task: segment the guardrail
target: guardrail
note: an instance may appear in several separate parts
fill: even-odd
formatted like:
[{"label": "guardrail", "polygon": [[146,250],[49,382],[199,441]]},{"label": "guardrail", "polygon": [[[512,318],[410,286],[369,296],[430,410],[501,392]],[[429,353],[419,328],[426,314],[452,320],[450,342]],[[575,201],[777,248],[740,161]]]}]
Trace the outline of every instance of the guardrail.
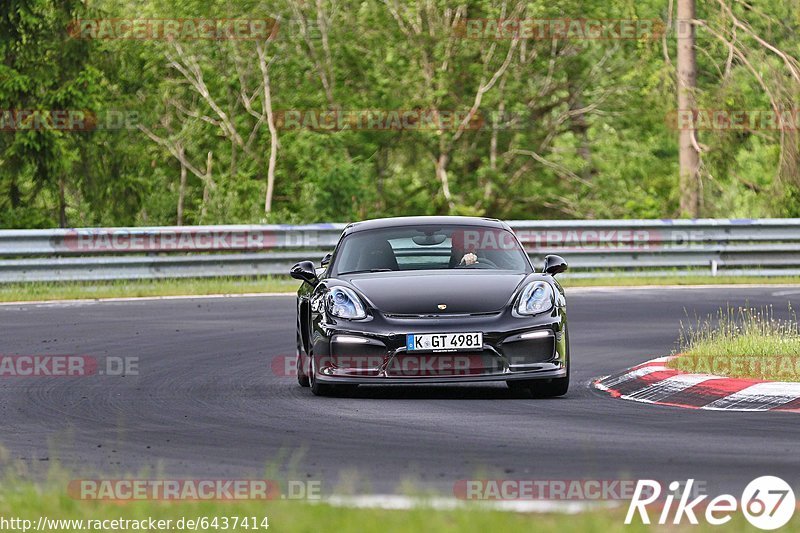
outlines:
[{"label": "guardrail", "polygon": [[[0,282],[177,278],[186,277],[245,276],[285,274],[294,263],[303,259],[319,259],[334,247],[345,224],[314,224],[301,226],[264,225],[58,229],[46,230],[0,230]],[[564,276],[585,277],[605,275],[610,271],[615,275],[683,275],[697,273],[768,276],[800,276],[800,219],[754,219],[740,220],[698,219],[685,220],[513,221],[509,223],[525,246],[535,265],[540,265],[545,255],[551,253],[563,255],[570,264],[570,272]]]}]

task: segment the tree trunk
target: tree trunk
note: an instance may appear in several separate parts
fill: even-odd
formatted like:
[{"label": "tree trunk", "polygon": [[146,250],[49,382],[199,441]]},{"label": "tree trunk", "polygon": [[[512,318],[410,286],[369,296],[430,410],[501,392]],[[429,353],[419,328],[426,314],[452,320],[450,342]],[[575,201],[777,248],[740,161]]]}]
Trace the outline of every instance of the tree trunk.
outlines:
[{"label": "tree trunk", "polygon": [[65,189],[65,180],[63,176],[60,176],[58,180],[59,198],[59,223],[61,228],[66,228],[67,226],[66,208]]},{"label": "tree trunk", "polygon": [[[677,0],[677,22],[678,28],[677,51],[677,74],[678,112],[694,112],[696,107],[695,96],[696,80],[695,28],[692,22],[695,18],[695,0]],[[700,215],[700,163],[699,154],[696,147],[694,124],[690,123],[689,127],[682,127],[679,131],[680,205],[680,215],[695,218]]]},{"label": "tree trunk", "polygon": [[272,209],[272,203],[274,191],[276,162],[277,158],[278,144],[278,134],[273,112],[272,108],[271,91],[269,84],[269,79],[268,77],[264,87],[265,97],[265,102],[267,113],[267,120],[270,136],[270,149],[267,178],[267,188],[265,198],[265,214],[269,214]]},{"label": "tree trunk", "polygon": [[180,160],[180,179],[178,199],[177,210],[177,226],[183,226],[185,192],[187,179],[187,170],[186,166],[183,162],[183,158],[185,153],[184,149],[181,145],[178,149],[181,157]]},{"label": "tree trunk", "polygon": [[269,72],[271,61],[267,61],[267,56],[263,47],[258,43],[256,49],[259,59],[259,68],[261,72],[263,89],[262,116],[266,116],[270,137],[270,150],[267,173],[267,184],[264,205],[264,209],[265,215],[269,215],[272,209],[275,180],[275,172],[277,157],[277,152],[279,147],[278,138],[278,134],[273,109],[271,89],[271,80]]},{"label": "tree trunk", "polygon": [[203,192],[203,196],[201,212],[201,217],[204,223],[207,215],[207,209],[210,198],[210,191],[213,181],[212,173],[213,157],[212,151],[209,151],[207,155],[207,161]]},{"label": "tree trunk", "polygon": [[455,206],[449,186],[449,178],[447,172],[447,166],[449,162],[449,154],[445,152],[440,152],[439,156],[435,159],[435,174],[441,185],[442,192],[448,206],[448,213],[451,213]]}]

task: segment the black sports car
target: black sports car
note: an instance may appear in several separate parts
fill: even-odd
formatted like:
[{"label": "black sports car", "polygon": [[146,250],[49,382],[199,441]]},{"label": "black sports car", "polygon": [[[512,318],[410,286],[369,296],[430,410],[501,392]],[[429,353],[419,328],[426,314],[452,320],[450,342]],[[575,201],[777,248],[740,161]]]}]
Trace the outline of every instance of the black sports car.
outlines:
[{"label": "black sports car", "polygon": [[297,368],[299,385],[310,386],[315,396],[345,392],[361,384],[402,384],[504,381],[512,388],[525,389],[540,397],[565,395],[569,384],[569,346],[565,295],[554,276],[568,268],[561,256],[546,256],[543,273],[536,273],[516,236],[507,224],[495,219],[460,217],[409,217],[372,220],[347,225],[333,253],[324,257],[318,270],[310,260],[294,265],[290,276],[303,281],[297,297]]}]

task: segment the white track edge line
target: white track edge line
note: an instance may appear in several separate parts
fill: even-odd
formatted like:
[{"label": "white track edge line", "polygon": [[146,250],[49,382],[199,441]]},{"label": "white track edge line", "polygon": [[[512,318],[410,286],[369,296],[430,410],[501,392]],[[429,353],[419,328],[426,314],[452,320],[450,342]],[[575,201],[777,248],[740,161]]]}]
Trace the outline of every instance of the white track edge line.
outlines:
[{"label": "white track edge line", "polygon": [[439,510],[467,509],[484,510],[495,510],[528,513],[552,513],[575,514],[594,509],[611,508],[618,507],[620,503],[612,502],[595,502],[544,500],[464,500],[453,498],[436,497],[428,498],[397,495],[381,495],[331,496],[315,502],[339,507],[364,508],[374,508],[392,510],[428,509]]}]

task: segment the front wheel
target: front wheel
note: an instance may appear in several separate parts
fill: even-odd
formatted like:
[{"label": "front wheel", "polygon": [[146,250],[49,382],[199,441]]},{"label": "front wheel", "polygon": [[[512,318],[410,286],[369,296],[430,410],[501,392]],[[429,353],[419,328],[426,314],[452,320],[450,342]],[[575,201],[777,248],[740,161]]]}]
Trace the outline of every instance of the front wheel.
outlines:
[{"label": "front wheel", "polygon": [[305,373],[302,356],[302,348],[301,341],[299,333],[297,333],[296,361],[296,366],[297,378],[298,384],[302,387],[309,387],[310,385],[309,377]]},{"label": "front wheel", "polygon": [[563,396],[568,392],[569,384],[569,376],[562,378],[555,378],[548,382],[542,382],[533,386],[531,391],[534,397],[541,398],[545,398]]},{"label": "front wheel", "polygon": [[343,385],[336,385],[320,383],[317,377],[317,370],[314,356],[310,354],[309,358],[311,362],[310,369],[310,373],[308,377],[312,394],[316,396],[342,396],[352,392],[356,389],[358,385],[351,385],[347,384]]},{"label": "front wheel", "polygon": [[569,375],[563,378],[554,378],[550,380],[510,380],[506,382],[509,389],[520,392],[525,391],[529,392],[536,398],[545,398],[562,396],[567,393],[569,386]]},{"label": "front wheel", "polygon": [[317,380],[315,359],[313,354],[309,354],[310,366],[309,380],[311,391],[315,396],[327,396],[332,394],[334,388],[330,385],[321,383]]}]

